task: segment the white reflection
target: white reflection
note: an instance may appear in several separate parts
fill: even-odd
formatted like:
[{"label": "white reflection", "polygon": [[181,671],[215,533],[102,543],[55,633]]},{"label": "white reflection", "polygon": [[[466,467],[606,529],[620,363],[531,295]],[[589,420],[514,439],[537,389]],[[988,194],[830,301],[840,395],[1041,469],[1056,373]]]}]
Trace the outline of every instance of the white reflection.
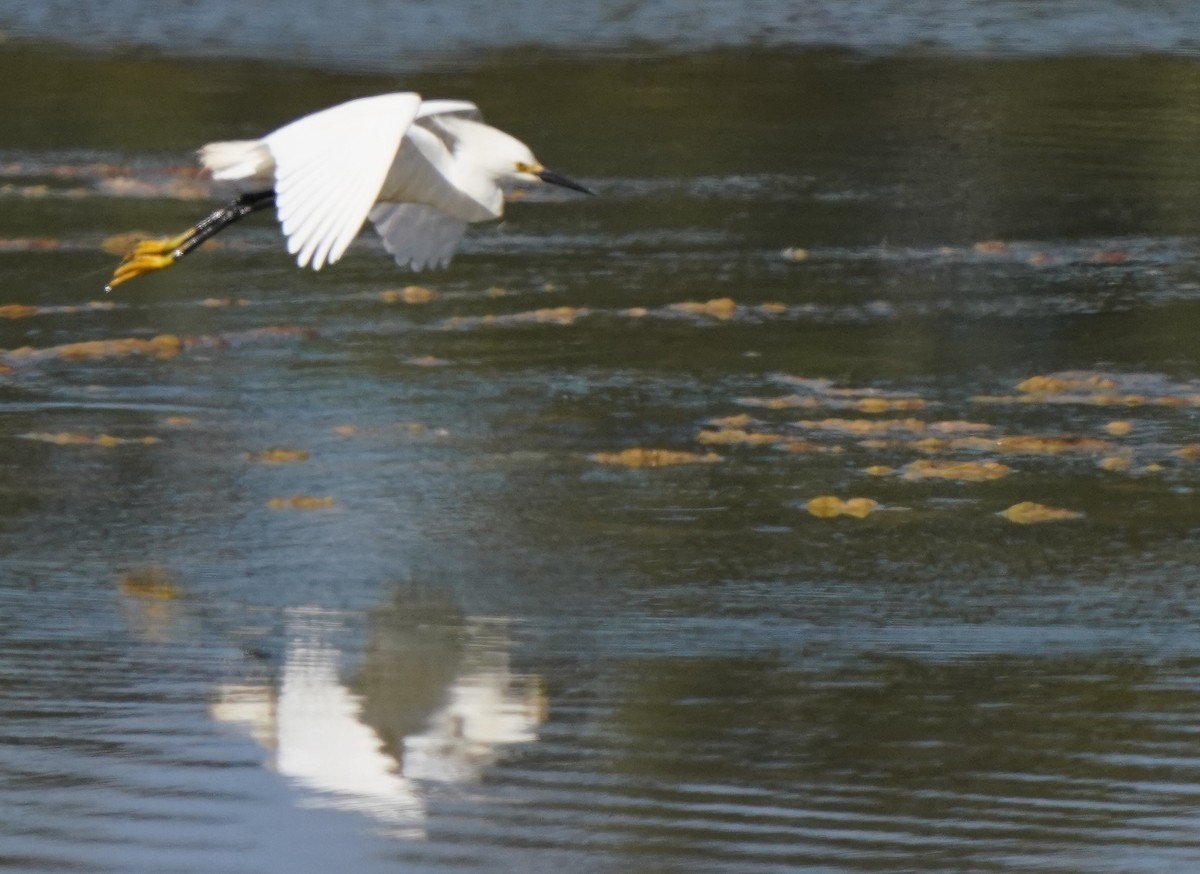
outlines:
[{"label": "white reflection", "polygon": [[546,716],[546,700],[537,683],[525,683],[523,690],[515,685],[507,653],[499,649],[481,648],[473,653],[472,663],[447,690],[447,703],[433,714],[426,732],[404,738],[403,772],[407,777],[445,782],[465,782],[479,780],[484,769],[495,761],[502,745],[536,741],[535,728]]},{"label": "white reflection", "polygon": [[[498,758],[501,746],[536,740],[536,726],[545,719],[546,703],[537,683],[511,673],[505,638],[488,622],[444,624],[431,645],[428,623],[421,626],[416,647],[405,640],[386,648],[382,658],[376,646],[367,656],[365,691],[360,695],[343,684],[339,675],[339,652],[328,641],[341,625],[337,614],[316,608],[301,608],[288,611],[286,652],[277,684],[252,682],[221,686],[210,711],[217,721],[239,724],[271,754],[271,764],[279,773],[311,793],[307,803],[360,811],[388,830],[407,837],[423,837],[426,814],[422,792],[425,782],[460,783],[478,780],[484,769]],[[438,689],[429,689],[430,664],[439,667]],[[404,725],[424,729],[404,734]],[[389,634],[403,634],[404,629],[389,628]],[[395,738],[389,749],[384,737]]]}]

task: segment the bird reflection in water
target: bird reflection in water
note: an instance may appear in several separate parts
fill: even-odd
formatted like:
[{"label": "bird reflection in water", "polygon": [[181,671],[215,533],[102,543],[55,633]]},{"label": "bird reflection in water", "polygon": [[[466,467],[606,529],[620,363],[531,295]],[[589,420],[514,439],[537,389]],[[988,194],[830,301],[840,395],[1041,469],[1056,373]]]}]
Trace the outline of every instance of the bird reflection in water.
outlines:
[{"label": "bird reflection in water", "polygon": [[364,662],[348,686],[339,676],[340,652],[331,642],[342,627],[341,614],[314,607],[294,608],[287,612],[287,647],[277,682],[227,684],[220,687],[210,710],[216,720],[243,726],[270,754],[271,767],[307,793],[304,804],[354,810],[365,814],[386,831],[414,839],[424,836],[427,791],[431,783],[464,784],[477,781],[508,745],[535,741],[548,708],[537,678],[512,673],[502,620],[465,619],[456,613],[432,618],[428,603],[408,610],[403,599],[376,612]]}]

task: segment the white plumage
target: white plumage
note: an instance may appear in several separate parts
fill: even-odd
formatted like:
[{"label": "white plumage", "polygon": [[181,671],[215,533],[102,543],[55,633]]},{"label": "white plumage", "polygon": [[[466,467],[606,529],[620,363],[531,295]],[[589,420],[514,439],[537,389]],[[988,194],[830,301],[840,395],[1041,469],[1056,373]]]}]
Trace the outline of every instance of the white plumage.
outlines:
[{"label": "white plumage", "polygon": [[339,260],[369,217],[398,264],[416,269],[448,264],[468,224],[498,219],[503,213],[506,190],[543,182],[590,194],[589,189],[543,167],[523,142],[483,122],[477,106],[465,100],[430,100],[408,92],[360,98],[302,117],[256,140],[218,141],[200,148],[199,159],[215,180],[237,183],[245,193],[178,236],[136,243],[116,269],[106,291],[140,275],[168,267],[231,224],[256,211],[274,205],[291,254],[300,266],[318,270]]},{"label": "white plumage", "polygon": [[353,100],[300,118],[258,140],[213,142],[199,150],[200,161],[216,180],[236,181],[247,187],[274,187],[277,214],[291,254],[297,255],[297,265],[316,269],[339,260],[368,216],[383,239],[385,247],[400,265],[417,269],[448,264],[468,224],[501,217],[506,189],[515,184],[546,181],[586,190],[545,170],[524,143],[485,123],[473,102],[453,100],[424,101],[416,93],[395,93]]}]

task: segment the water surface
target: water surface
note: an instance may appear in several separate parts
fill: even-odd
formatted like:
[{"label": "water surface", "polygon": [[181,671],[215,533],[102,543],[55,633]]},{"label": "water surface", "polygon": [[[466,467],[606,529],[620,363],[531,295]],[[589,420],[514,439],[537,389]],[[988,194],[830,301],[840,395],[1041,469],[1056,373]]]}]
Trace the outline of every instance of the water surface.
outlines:
[{"label": "water surface", "polygon": [[[1200,222],[1200,72],[1190,58],[887,56],[738,49],[638,61],[487,57],[465,70],[414,73],[405,83],[429,95],[470,96],[550,164],[600,190],[602,197],[513,204],[505,222],[472,232],[450,270],[415,278],[435,296],[419,303],[367,233],[339,265],[315,275],[295,270],[267,216],[229,230],[217,247],[103,297],[113,233],[182,230],[219,196],[187,170],[190,150],[209,139],[254,135],[317,105],[397,87],[389,74],[343,75],[275,64],[76,54],[14,43],[0,52],[3,307],[0,334],[0,871],[180,871],[1166,871],[1197,864],[1198,570]],[[599,460],[632,448],[715,456],[692,464],[637,469]],[[877,501],[866,518],[813,516],[808,502],[823,495]],[[1018,525],[999,514],[1025,500],[1079,514],[1065,521]],[[928,463],[962,463],[959,476],[930,476]]]}]

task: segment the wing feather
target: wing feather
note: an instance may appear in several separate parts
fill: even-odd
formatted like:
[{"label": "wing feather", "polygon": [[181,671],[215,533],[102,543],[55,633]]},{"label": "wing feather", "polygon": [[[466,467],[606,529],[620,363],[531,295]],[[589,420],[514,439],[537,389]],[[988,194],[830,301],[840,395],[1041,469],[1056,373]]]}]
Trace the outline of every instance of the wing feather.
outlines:
[{"label": "wing feather", "polygon": [[[320,210],[313,213],[309,223],[302,229],[297,228],[297,235],[305,240],[299,251],[300,262],[310,262],[314,269],[320,269],[330,249],[346,224],[353,221],[353,215],[357,203],[356,192],[351,188],[343,188],[332,193],[329,201],[323,204]],[[352,230],[352,235],[356,233],[363,220],[359,220]]]},{"label": "wing feather", "polygon": [[325,264],[337,261],[361,226],[379,194],[403,138],[421,108],[421,98],[416,93],[394,93],[352,101],[303,117],[267,135],[263,140],[274,159],[277,214],[288,242],[288,252],[298,255],[297,264],[319,270]]},{"label": "wing feather", "polygon": [[383,241],[385,248],[400,266],[410,266],[414,270],[420,270],[428,266],[444,266],[449,263],[466,228],[465,222],[429,206],[410,203],[379,203],[370,212],[370,218]]},{"label": "wing feather", "polygon": [[314,250],[313,262],[318,268],[323,263],[334,263],[339,259],[363,223],[363,219],[359,218],[355,222],[358,206],[350,194],[345,194],[339,202],[331,206],[321,237],[321,241]]},{"label": "wing feather", "polygon": [[470,101],[445,99],[424,100],[417,114],[417,119],[424,119],[439,115],[455,115],[479,122],[483,122],[483,116],[477,105]]}]

